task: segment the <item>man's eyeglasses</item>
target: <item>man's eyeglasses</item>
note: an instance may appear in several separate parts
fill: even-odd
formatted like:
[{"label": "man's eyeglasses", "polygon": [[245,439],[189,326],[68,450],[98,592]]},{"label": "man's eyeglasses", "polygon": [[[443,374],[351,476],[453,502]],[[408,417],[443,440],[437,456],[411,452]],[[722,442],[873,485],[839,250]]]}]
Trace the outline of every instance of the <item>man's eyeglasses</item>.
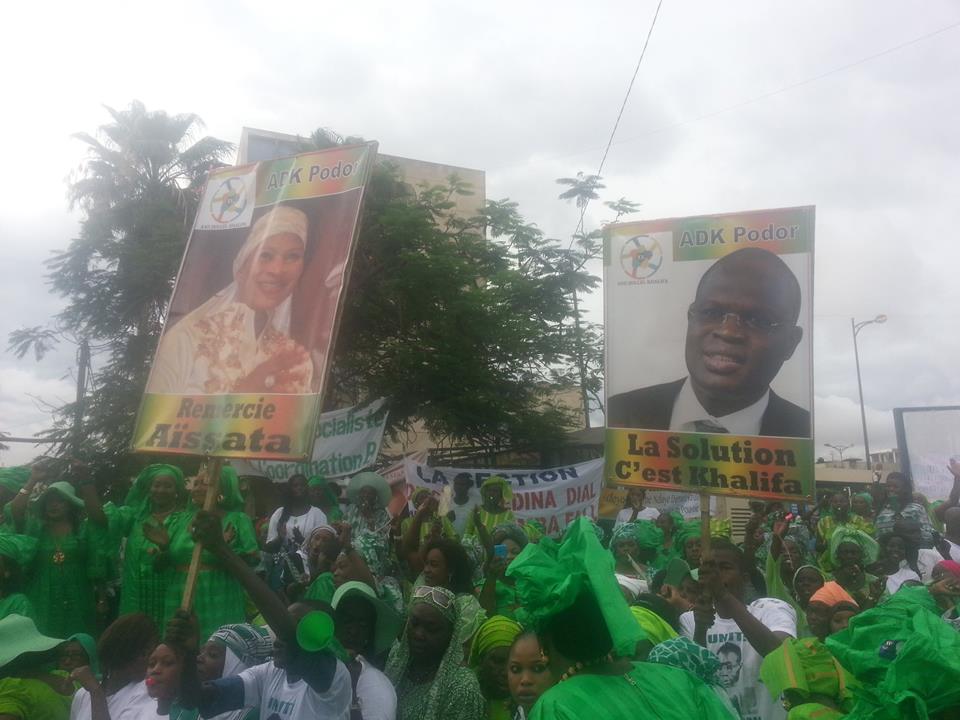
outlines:
[{"label": "man's eyeglasses", "polygon": [[728,317],[734,319],[739,327],[761,334],[769,334],[786,325],[786,323],[775,321],[761,315],[747,312],[741,313],[731,312],[719,307],[699,307],[692,304],[688,310],[688,319],[694,321],[703,326],[722,326],[726,321]]}]

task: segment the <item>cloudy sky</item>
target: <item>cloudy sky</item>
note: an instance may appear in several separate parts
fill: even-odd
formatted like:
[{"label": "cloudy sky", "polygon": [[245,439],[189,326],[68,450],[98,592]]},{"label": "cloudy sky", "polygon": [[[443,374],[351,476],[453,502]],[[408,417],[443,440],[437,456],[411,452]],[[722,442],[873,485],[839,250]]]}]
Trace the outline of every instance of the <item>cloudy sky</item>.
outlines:
[{"label": "cloudy sky", "polygon": [[[108,119],[101,105],[123,107],[136,97],[151,109],[199,113],[211,134],[236,142],[244,125],[301,134],[321,125],[380,141],[382,152],[486,170],[488,198],[510,197],[551,236],[569,236],[577,221],[576,209],[557,200],[557,177],[596,170],[657,3],[653,0],[629,2],[331,3],[230,1],[150,3],[91,2],[57,6],[28,2],[7,13],[11,29],[0,51],[5,72],[5,111],[0,118],[6,158],[0,180],[2,347],[14,327],[43,324],[61,305],[45,286],[43,261],[74,234],[79,217],[67,208],[65,178],[83,159],[83,148],[70,133],[93,130]],[[815,320],[815,404],[818,453],[830,456],[823,443],[862,445],[850,321],[886,313],[888,323],[866,328],[859,339],[872,449],[894,446],[891,407],[960,402],[960,374],[952,371],[960,352],[957,324],[956,192],[960,184],[960,84],[960,6],[944,0],[919,3],[666,0],[604,171],[606,200],[625,196],[643,204],[637,219],[811,204],[817,205]],[[72,352],[66,349],[39,363],[0,352],[0,431],[31,435],[47,425],[41,402],[57,403],[72,396]],[[15,446],[0,461],[11,465],[35,454],[31,446]],[[610,219],[599,204],[586,213],[588,228]]]}]

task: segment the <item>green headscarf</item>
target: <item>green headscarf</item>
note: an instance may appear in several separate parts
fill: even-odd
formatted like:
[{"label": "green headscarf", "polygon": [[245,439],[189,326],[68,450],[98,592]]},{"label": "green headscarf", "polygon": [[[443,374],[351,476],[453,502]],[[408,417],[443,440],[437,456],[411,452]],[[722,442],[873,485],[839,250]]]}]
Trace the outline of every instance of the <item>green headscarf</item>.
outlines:
[{"label": "green headscarf", "polygon": [[873,505],[874,501],[873,496],[868,492],[859,492],[853,496],[863,500],[867,503],[871,510],[873,509]]},{"label": "green headscarf", "polygon": [[327,482],[325,477],[322,473],[315,475],[311,476],[308,480],[308,487],[325,486]]},{"label": "green headscarf", "polygon": [[221,470],[219,494],[222,498],[219,503],[220,508],[227,511],[242,511],[245,506],[245,501],[240,490],[240,484],[239,477],[236,471],[232,466],[224,465]]},{"label": "green headscarf", "polygon": [[21,568],[25,568],[29,566],[35,556],[38,542],[36,538],[29,536],[19,534],[7,533],[0,533],[0,555],[9,558],[18,564]]},{"label": "green headscarf", "polygon": [[848,525],[839,525],[833,533],[829,542],[829,556],[834,566],[838,566],[837,553],[840,544],[850,543],[860,546],[863,552],[864,566],[876,562],[879,552],[879,544],[867,534]]},{"label": "green headscarf", "polygon": [[540,629],[553,616],[571,607],[582,591],[591,592],[596,599],[614,644],[614,652],[628,658],[635,652],[637,642],[646,636],[630,611],[615,577],[613,557],[601,545],[588,518],[579,517],[568,529],[562,543],[558,544],[546,538],[538,544],[528,544],[524,550],[509,566],[506,574],[515,580],[517,593],[523,610],[517,612],[522,625]]},{"label": "green headscarf", "polygon": [[720,661],[712,652],[683,636],[677,636],[675,632],[672,637],[666,639],[655,645],[647,658],[647,662],[662,664],[682,669],[692,674],[709,686],[721,687],[722,683],[719,677]]},{"label": "green headscarf", "polygon": [[522,526],[523,531],[531,542],[537,542],[546,535],[546,529],[540,521],[531,519],[525,521]]},{"label": "green headscarf", "polygon": [[513,496],[513,492],[512,487],[508,481],[502,476],[495,475],[486,479],[481,486],[481,496],[482,494],[483,488],[501,486],[502,497],[509,510],[509,502]]},{"label": "green headscarf", "polygon": [[760,678],[775,701],[787,690],[797,691],[804,699],[817,694],[831,699],[845,712],[852,710],[853,696],[850,687],[859,685],[854,677],[847,672],[820,641],[814,638],[795,639],[789,638],[764,658],[760,670]]},{"label": "green headscarf", "polygon": [[521,527],[514,523],[501,523],[496,526],[491,533],[491,537],[495,537],[498,534],[503,534],[506,539],[510,539],[521,548],[525,547],[529,541],[528,537]]},{"label": "green headscarf", "polygon": [[494,615],[481,624],[474,636],[471,645],[469,660],[469,665],[474,668],[478,667],[486,653],[496,648],[503,647],[510,647],[517,636],[523,632],[523,628],[516,621],[500,615]]},{"label": "green headscarf", "polygon": [[664,532],[651,521],[647,520],[639,520],[632,522],[624,523],[615,528],[610,543],[611,553],[616,543],[624,539],[634,539],[640,549],[659,549],[664,543]]},{"label": "green headscarf", "polygon": [[15,467],[0,468],[0,485],[13,493],[17,493],[25,486],[31,475],[31,471],[29,467],[23,466],[13,466]]},{"label": "green headscarf", "polygon": [[648,640],[655,645],[670,639],[677,637],[677,632],[659,615],[652,610],[639,606],[635,605],[630,607],[630,611],[646,635]]},{"label": "green headscarf", "polygon": [[161,475],[168,475],[173,477],[179,494],[186,494],[185,478],[182,471],[177,466],[166,464],[153,464],[144,468],[137,477],[125,500],[125,505],[136,508],[139,514],[146,514],[150,509],[150,490],[153,479]]}]

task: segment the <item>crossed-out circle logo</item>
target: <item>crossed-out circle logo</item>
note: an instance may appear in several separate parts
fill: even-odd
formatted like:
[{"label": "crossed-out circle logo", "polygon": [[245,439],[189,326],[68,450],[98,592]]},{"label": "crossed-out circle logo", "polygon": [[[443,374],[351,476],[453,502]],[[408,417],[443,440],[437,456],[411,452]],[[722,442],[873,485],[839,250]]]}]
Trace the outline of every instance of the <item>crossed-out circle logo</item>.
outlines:
[{"label": "crossed-out circle logo", "polygon": [[661,268],[663,261],[663,255],[661,247],[657,239],[647,235],[638,235],[628,239],[621,248],[620,257],[621,266],[626,274],[634,280],[644,280],[654,275]]},{"label": "crossed-out circle logo", "polygon": [[248,199],[245,178],[241,176],[233,176],[223,181],[213,194],[210,203],[210,215],[217,222],[221,224],[229,224],[241,217],[247,207]]}]

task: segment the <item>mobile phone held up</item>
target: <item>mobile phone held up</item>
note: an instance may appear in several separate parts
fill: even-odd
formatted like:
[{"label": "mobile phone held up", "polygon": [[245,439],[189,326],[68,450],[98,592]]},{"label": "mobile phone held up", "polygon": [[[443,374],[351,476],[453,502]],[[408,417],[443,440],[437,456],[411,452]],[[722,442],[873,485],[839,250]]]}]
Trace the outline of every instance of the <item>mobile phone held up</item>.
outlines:
[{"label": "mobile phone held up", "polygon": [[494,557],[498,558],[507,559],[507,549],[506,545],[502,544],[497,544],[493,546],[493,553]]}]

